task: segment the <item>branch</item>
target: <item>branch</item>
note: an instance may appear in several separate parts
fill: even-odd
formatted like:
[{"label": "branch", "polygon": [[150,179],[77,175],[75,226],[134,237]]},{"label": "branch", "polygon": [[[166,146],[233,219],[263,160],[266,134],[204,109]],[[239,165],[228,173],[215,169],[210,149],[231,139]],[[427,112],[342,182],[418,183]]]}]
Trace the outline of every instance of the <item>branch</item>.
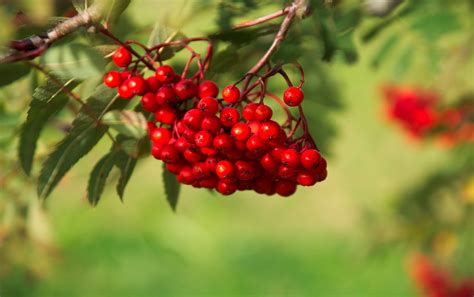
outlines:
[{"label": "branch", "polygon": [[60,23],[44,34],[40,35],[36,35],[20,40],[15,40],[10,43],[11,52],[9,54],[0,57],[0,64],[9,63],[25,60],[30,60],[40,56],[55,42],[75,31],[80,27],[89,26],[100,19],[102,8],[100,5],[92,5],[87,9],[72,17]]},{"label": "branch", "polygon": [[268,15],[258,18],[254,20],[241,23],[232,27],[235,30],[253,26],[266,22],[279,17],[285,15],[289,12],[290,8],[289,6],[283,9]]}]

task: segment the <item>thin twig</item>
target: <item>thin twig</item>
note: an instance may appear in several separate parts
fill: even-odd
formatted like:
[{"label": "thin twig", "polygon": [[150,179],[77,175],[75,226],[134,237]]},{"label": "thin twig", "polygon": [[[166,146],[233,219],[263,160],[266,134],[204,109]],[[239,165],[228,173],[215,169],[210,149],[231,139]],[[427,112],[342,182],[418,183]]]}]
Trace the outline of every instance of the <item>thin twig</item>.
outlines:
[{"label": "thin twig", "polygon": [[235,30],[253,26],[264,23],[269,21],[287,14],[289,12],[290,8],[291,7],[285,7],[284,9],[277,11],[273,13],[256,19],[251,21],[247,21],[234,26],[231,28]]}]

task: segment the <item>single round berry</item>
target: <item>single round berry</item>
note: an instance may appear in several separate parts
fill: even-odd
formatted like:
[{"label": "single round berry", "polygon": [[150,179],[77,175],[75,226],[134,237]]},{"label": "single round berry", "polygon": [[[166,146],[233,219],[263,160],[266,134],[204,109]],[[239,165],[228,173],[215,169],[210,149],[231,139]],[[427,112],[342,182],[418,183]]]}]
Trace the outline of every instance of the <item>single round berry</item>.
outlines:
[{"label": "single round berry", "polygon": [[213,138],[212,134],[207,131],[201,130],[195,134],[195,144],[199,147],[207,147],[213,144]]},{"label": "single round berry", "polygon": [[169,86],[162,86],[158,91],[156,95],[156,101],[161,105],[166,106],[170,106],[176,103],[177,101],[176,95],[173,88]]},{"label": "single round berry", "polygon": [[171,139],[172,135],[170,130],[165,128],[160,127],[158,128],[157,128],[152,132],[151,139],[154,144],[160,147],[161,147],[167,144]]},{"label": "single round berry", "polygon": [[270,120],[271,121],[266,121],[262,123],[260,125],[258,134],[261,139],[268,141],[273,140],[278,138],[280,134],[281,129],[279,124],[275,122]]},{"label": "single round berry", "polygon": [[252,135],[251,137],[247,139],[246,144],[247,148],[250,152],[254,154],[258,154],[266,150],[267,147],[265,141],[261,139],[258,135]]},{"label": "single round berry", "polygon": [[274,185],[270,178],[264,177],[260,177],[262,178],[259,178],[254,182],[253,187],[254,191],[255,191],[260,194],[265,194],[271,192],[274,187]]},{"label": "single round berry", "polygon": [[206,81],[201,82],[201,83],[198,88],[198,97],[200,98],[211,97],[215,98],[218,96],[219,92],[218,86],[212,81],[208,81],[210,80]]},{"label": "single round berry", "polygon": [[222,98],[228,103],[237,103],[240,97],[240,91],[237,87],[233,85],[228,85],[230,86],[225,87],[222,92]]},{"label": "single round berry", "polygon": [[161,82],[165,83],[169,83],[174,79],[175,75],[172,67],[168,65],[162,65],[156,69],[156,78]]},{"label": "single round berry", "polygon": [[129,88],[135,96],[136,95],[143,95],[145,94],[147,90],[146,87],[146,83],[144,79],[142,77],[138,76],[134,76],[130,78],[127,83]]},{"label": "single round berry", "polygon": [[286,149],[281,155],[281,163],[287,166],[294,168],[298,167],[300,164],[300,154],[294,149]]},{"label": "single round berry", "polygon": [[243,108],[242,113],[243,118],[248,121],[252,121],[255,120],[255,114],[256,110],[259,105],[260,104],[254,103],[249,103]]},{"label": "single round berry", "polygon": [[122,78],[120,73],[112,70],[113,71],[110,71],[105,75],[103,80],[105,85],[110,88],[114,88],[119,87],[122,81]]},{"label": "single round berry", "polygon": [[189,148],[184,151],[183,156],[187,161],[191,163],[195,163],[200,162],[205,160],[205,156],[204,155],[200,153],[199,148],[196,146],[191,145]]},{"label": "single round berry", "polygon": [[256,166],[253,163],[246,161],[239,160],[235,162],[235,175],[237,179],[246,181],[251,180],[256,176],[257,172]]},{"label": "single round berry", "polygon": [[158,89],[162,86],[162,82],[157,79],[156,76],[151,76],[146,79],[147,88],[149,92],[154,92],[158,91]]},{"label": "single round berry", "polygon": [[221,112],[220,117],[220,121],[223,126],[227,127],[231,127],[236,124],[239,120],[240,116],[238,111],[236,108],[226,107]]},{"label": "single round berry", "polygon": [[141,103],[144,110],[148,112],[154,112],[159,108],[159,104],[156,101],[156,97],[154,93],[146,93],[141,99]]},{"label": "single round berry", "polygon": [[273,172],[277,171],[279,167],[279,162],[278,162],[272,157],[270,153],[268,153],[263,156],[262,156],[260,160],[260,164],[266,171]]},{"label": "single round berry", "polygon": [[187,111],[183,118],[184,123],[188,128],[193,130],[196,131],[200,129],[202,121],[203,121],[204,115],[199,109],[189,109],[191,110]]},{"label": "single round berry", "polygon": [[192,80],[188,79],[183,79],[176,84],[174,88],[176,94],[178,98],[182,100],[186,100],[192,98],[196,96],[198,90],[196,85]]},{"label": "single round berry", "polygon": [[192,167],[188,166],[184,166],[179,173],[177,177],[177,181],[184,184],[191,184],[195,181],[195,177],[193,173]]},{"label": "single round berry", "polygon": [[202,98],[198,103],[197,108],[207,115],[214,115],[218,112],[219,108],[219,103],[214,98],[210,97],[204,97],[206,98]]},{"label": "single round berry", "polygon": [[255,110],[255,119],[258,121],[266,121],[270,120],[273,114],[273,112],[271,108],[267,105],[263,104],[261,104],[257,106]]},{"label": "single round berry", "polygon": [[234,193],[237,189],[237,184],[235,181],[224,179],[225,180],[220,180],[217,182],[216,189],[220,194],[225,195],[230,195]]},{"label": "single round berry", "polygon": [[155,113],[155,117],[156,121],[161,123],[170,125],[173,124],[177,117],[176,110],[170,107],[164,106],[165,107],[160,107]]},{"label": "single round berry", "polygon": [[234,144],[232,139],[228,134],[222,133],[224,134],[220,134],[215,137],[213,142],[213,146],[216,150],[224,152],[227,152],[233,149],[234,148]]},{"label": "single round berry", "polygon": [[217,163],[215,168],[215,172],[218,177],[223,179],[224,178],[229,178],[233,177],[235,170],[235,166],[230,162],[226,160],[222,160]]},{"label": "single round berry", "polygon": [[250,130],[249,126],[245,123],[240,122],[233,125],[233,126],[231,130],[231,134],[235,139],[239,141],[243,141],[247,140],[251,133]]},{"label": "single round berry", "polygon": [[119,87],[117,91],[118,95],[122,98],[127,99],[131,99],[134,95],[132,91],[130,89],[128,85],[128,81],[124,81]]},{"label": "single round berry", "polygon": [[160,155],[160,160],[161,160],[166,163],[174,163],[178,162],[181,158],[181,156],[178,150],[172,145],[167,145],[161,150]]},{"label": "single round berry", "polygon": [[307,170],[302,170],[304,171],[300,171],[297,175],[296,180],[299,185],[306,186],[313,186],[317,181],[317,174],[315,174],[315,172]]},{"label": "single round berry", "polygon": [[289,87],[284,93],[283,99],[286,104],[293,107],[295,106],[299,106],[302,102],[304,98],[304,94],[303,92],[300,88],[294,87]]},{"label": "single round berry", "polygon": [[178,151],[183,152],[190,147],[191,144],[183,137],[181,135],[174,143],[174,144],[177,150],[180,150]]},{"label": "single round berry", "polygon": [[128,67],[128,66],[131,62],[132,58],[131,54],[125,47],[121,47],[115,51],[112,57],[113,62],[119,67],[123,68]]},{"label": "single round berry", "polygon": [[221,124],[219,118],[218,118],[214,115],[210,116],[205,116],[201,124],[201,129],[209,132],[215,135],[216,134],[220,132],[221,128]]},{"label": "single round berry", "polygon": [[183,163],[167,163],[166,165],[166,169],[173,174],[177,175],[178,174],[179,174],[181,170],[184,166]]},{"label": "single round berry", "polygon": [[284,165],[280,165],[278,169],[278,174],[281,178],[286,179],[292,179],[296,176],[297,172],[298,171],[294,168]]},{"label": "single round berry", "polygon": [[161,146],[155,145],[157,144],[152,144],[151,153],[152,156],[156,159],[160,160],[161,158],[161,151],[163,147]]},{"label": "single round berry", "polygon": [[286,197],[290,196],[296,192],[296,183],[292,182],[293,181],[281,180],[275,184],[275,189],[276,193],[284,197]]},{"label": "single round berry", "polygon": [[197,162],[199,163],[195,163],[193,167],[193,173],[196,178],[196,179],[200,180],[210,177],[212,172],[208,170],[204,162]]},{"label": "single round berry", "polygon": [[152,133],[154,130],[155,128],[156,130],[156,125],[155,123],[151,121],[147,121],[147,129],[149,137],[151,137]]},{"label": "single round berry", "polygon": [[321,159],[321,156],[319,152],[315,149],[309,149],[302,152],[300,160],[303,167],[307,169],[313,169],[317,167]]}]

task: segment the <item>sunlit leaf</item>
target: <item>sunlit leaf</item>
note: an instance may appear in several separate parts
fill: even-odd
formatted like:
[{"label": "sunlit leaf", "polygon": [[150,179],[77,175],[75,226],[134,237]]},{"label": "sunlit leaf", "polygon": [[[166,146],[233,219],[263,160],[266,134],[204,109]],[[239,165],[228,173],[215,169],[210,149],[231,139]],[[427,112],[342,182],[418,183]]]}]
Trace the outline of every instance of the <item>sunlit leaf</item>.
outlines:
[{"label": "sunlit leaf", "polygon": [[102,122],[118,132],[126,136],[130,136],[136,139],[139,139],[146,135],[147,131],[147,127],[146,120],[144,114],[128,110],[126,111],[111,111],[105,114],[103,118]]}]

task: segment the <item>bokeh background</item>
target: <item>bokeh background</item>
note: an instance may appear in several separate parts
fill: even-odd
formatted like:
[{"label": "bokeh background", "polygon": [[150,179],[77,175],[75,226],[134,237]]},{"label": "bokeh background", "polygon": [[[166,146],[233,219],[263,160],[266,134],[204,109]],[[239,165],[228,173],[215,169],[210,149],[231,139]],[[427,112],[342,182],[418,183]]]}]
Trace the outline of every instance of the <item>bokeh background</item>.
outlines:
[{"label": "bokeh background", "polygon": [[[386,115],[382,87],[388,84],[421,87],[437,93],[444,104],[454,104],[473,92],[473,1],[404,1],[386,16],[375,16],[370,1],[313,1],[313,15],[294,24],[274,61],[299,61],[306,73],[304,110],[309,117],[311,131],[328,161],[328,179],[312,188],[300,188],[292,198],[268,197],[249,192],[225,197],[205,190],[182,186],[177,213],[169,208],[164,194],[161,163],[149,157],[140,159],[126,190],[124,201],[118,199],[114,189],[119,172],[113,172],[100,203],[94,209],[87,201],[85,189],[91,168],[109,148],[111,142],[106,138],[73,168],[46,201],[38,200],[35,189],[41,159],[62,136],[61,124],[74,118],[68,111],[62,112],[43,134],[38,145],[38,158],[31,177],[25,176],[19,168],[16,149],[19,128],[24,120],[33,89],[45,80],[37,72],[0,66],[0,282],[0,296],[367,296],[425,296],[413,275],[415,255],[423,254],[458,281],[474,277],[474,184],[472,143],[457,143],[448,147],[429,137],[414,140]],[[236,33],[228,30],[231,25],[273,12],[285,4],[279,1],[133,0],[112,29],[119,37],[145,42],[157,27],[162,33],[179,31],[188,36],[208,35],[216,40],[216,53],[208,75],[222,86],[236,80],[254,64],[272,41],[278,21]],[[0,43],[41,32],[74,11],[69,1],[0,1]],[[83,83],[74,90],[86,98],[99,83],[109,60],[96,61],[71,43],[94,47],[105,44],[105,40],[83,30],[53,46],[38,62],[58,73],[80,72]],[[282,93],[283,85],[276,81],[272,86],[276,93]],[[178,56],[170,62],[179,68],[183,60]],[[73,1],[78,8],[85,4],[80,1]]]}]

